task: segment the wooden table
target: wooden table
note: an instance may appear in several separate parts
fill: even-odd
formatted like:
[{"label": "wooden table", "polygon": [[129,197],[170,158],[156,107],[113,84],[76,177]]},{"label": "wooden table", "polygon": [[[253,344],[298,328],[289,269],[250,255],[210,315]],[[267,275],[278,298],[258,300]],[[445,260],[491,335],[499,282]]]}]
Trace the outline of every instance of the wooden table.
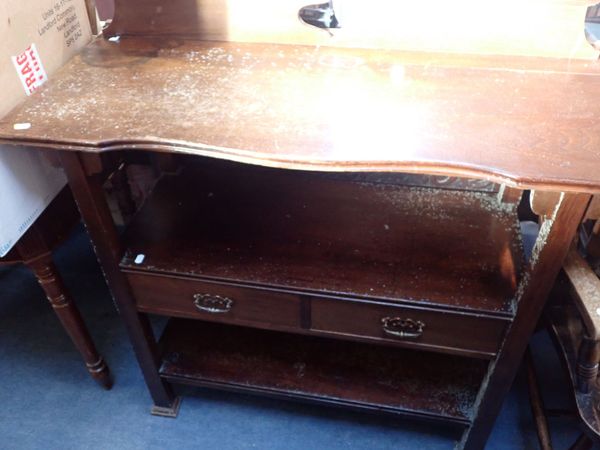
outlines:
[{"label": "wooden table", "polygon": [[55,248],[65,240],[74,227],[79,221],[79,216],[71,192],[65,187],[50,204],[19,240],[11,251],[0,260],[0,265],[24,264],[34,273],[48,300],[65,330],[80,353],[90,376],[101,386],[106,389],[110,389],[113,383],[109,368],[103,358],[98,352],[78,309],[69,292],[64,285],[62,278],[53,261],[52,254]]},{"label": "wooden table", "polygon": [[[0,122],[0,142],[43,147],[63,165],[108,282],[123,317],[158,414],[176,416],[179,404],[170,383],[181,383],[250,392],[454,423],[465,428],[459,448],[482,449],[513,379],[550,288],[590,200],[590,194],[600,191],[598,136],[600,73],[595,60],[458,54],[215,41],[193,32],[188,4],[144,6],[118,1],[115,21],[106,36],[120,34],[119,40],[96,40],[66,66],[47,86]],[[130,159],[146,160],[164,173],[149,198],[121,236],[114,225],[101,187],[104,180]],[[523,189],[557,192],[529,261],[524,262],[516,207]],[[173,317],[158,344],[148,324],[148,312]]]}]

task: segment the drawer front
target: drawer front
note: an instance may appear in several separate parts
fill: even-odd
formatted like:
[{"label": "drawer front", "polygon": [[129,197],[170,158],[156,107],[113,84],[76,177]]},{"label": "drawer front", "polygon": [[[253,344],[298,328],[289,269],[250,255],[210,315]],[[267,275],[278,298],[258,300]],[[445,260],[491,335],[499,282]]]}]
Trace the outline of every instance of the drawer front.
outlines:
[{"label": "drawer front", "polygon": [[504,320],[426,309],[396,306],[372,302],[326,299],[315,298],[311,304],[311,328],[316,331],[345,336],[353,336],[381,341],[403,343],[408,346],[419,347],[490,357],[498,351],[507,324]]},{"label": "drawer front", "polygon": [[156,314],[231,323],[254,324],[264,327],[298,328],[300,324],[300,297],[292,294],[225,284],[164,276],[126,273],[131,285],[138,310]]}]

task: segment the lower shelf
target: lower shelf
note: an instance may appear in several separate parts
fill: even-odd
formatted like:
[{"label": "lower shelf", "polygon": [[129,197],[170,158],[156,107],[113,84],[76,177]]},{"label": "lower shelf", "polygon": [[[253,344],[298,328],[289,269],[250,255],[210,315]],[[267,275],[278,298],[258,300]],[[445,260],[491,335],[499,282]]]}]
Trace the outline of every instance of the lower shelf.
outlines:
[{"label": "lower shelf", "polygon": [[164,332],[160,342],[163,358],[161,376],[171,382],[254,393],[270,396],[316,402],[365,410],[439,420],[465,425],[470,423],[471,411],[487,367],[486,361],[357,343],[180,319],[171,319]]}]

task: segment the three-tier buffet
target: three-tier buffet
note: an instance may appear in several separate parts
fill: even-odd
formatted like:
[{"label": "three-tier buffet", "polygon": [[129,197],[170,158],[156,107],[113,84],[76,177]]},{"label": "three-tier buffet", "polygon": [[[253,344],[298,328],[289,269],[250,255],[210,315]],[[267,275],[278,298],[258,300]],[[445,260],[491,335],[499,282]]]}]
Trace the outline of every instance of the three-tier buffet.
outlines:
[{"label": "three-tier buffet", "polygon": [[[454,423],[465,430],[459,448],[482,449],[515,374],[544,302],[593,193],[600,191],[599,117],[600,71],[587,42],[576,58],[566,58],[558,44],[552,51],[508,37],[503,52],[483,39],[472,49],[467,35],[437,52],[420,42],[421,50],[409,47],[415,40],[341,28],[339,38],[297,22],[298,2],[279,2],[275,15],[295,6],[291,33],[260,16],[254,27],[273,25],[269,35],[244,26],[243,2],[154,1],[118,1],[113,25],[63,68],[49,84],[0,121],[0,143],[38,147],[63,166],[115,300],[122,315],[158,415],[175,416],[180,405],[171,385],[184,384],[245,392]],[[102,185],[131,163],[152,165],[157,176],[153,189],[122,230],[115,227]],[[525,189],[557,193],[529,259],[525,260],[516,208]],[[170,317],[162,336],[154,337],[147,314]],[[577,17],[583,6],[576,4],[565,17]]]}]

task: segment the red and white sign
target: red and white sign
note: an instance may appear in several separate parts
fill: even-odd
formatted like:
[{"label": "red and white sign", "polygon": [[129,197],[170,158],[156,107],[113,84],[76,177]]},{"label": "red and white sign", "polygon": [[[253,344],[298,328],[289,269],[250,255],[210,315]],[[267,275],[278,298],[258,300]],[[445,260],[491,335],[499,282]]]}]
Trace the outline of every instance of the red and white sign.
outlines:
[{"label": "red and white sign", "polygon": [[28,96],[30,95],[47,81],[48,78],[37,50],[35,44],[32,43],[26,50],[19,55],[11,57],[25,91]]}]

